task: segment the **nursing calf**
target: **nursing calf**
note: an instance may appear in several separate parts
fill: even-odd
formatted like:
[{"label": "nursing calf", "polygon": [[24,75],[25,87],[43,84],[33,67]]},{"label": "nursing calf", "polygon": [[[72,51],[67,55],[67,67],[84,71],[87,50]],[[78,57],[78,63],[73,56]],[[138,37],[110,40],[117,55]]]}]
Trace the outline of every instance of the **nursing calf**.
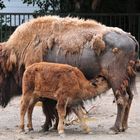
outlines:
[{"label": "nursing calf", "polygon": [[27,110],[28,112],[28,125],[29,130],[33,130],[32,123],[32,113],[35,103],[41,99],[42,97],[45,98],[49,98],[57,101],[56,107],[58,114],[59,120],[57,129],[59,134],[63,134],[64,132],[64,120],[66,115],[66,111],[69,107],[77,116],[80,120],[81,125],[86,132],[90,132],[88,127],[85,123],[83,117],[82,111],[79,103],[85,100],[93,98],[109,89],[108,84],[104,78],[103,77],[99,77],[94,80],[90,81],[87,80],[83,74],[78,68],[70,66],[71,65],[52,63],[42,62],[38,63],[35,63],[27,68],[24,73],[23,77],[22,86],[22,93],[20,111],[20,127],[23,132],[24,130],[24,117],[26,113]]}]

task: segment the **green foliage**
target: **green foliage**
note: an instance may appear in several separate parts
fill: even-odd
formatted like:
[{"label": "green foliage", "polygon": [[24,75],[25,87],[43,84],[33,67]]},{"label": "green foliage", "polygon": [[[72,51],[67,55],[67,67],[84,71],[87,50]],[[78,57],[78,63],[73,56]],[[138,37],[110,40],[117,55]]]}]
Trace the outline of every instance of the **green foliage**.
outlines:
[{"label": "green foliage", "polygon": [[6,8],[5,7],[3,0],[0,0],[0,9]]},{"label": "green foliage", "polygon": [[60,0],[22,0],[24,4],[31,5],[32,3],[33,6],[36,5],[39,7],[39,10],[34,11],[37,13],[44,14],[51,13],[55,13],[59,12],[60,8]]},{"label": "green foliage", "polygon": [[12,27],[8,25],[10,22],[10,17],[4,15],[0,15],[0,42],[6,41],[10,35],[13,31],[12,32]]}]

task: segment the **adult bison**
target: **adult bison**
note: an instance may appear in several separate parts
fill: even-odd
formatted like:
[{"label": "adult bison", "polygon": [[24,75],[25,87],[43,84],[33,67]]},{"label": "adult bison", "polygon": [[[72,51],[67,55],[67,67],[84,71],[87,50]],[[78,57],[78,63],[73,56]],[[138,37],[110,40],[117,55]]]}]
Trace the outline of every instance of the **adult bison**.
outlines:
[{"label": "adult bison", "polygon": [[[127,122],[130,108],[133,96],[131,89],[133,85],[135,77],[135,68],[137,59],[138,49],[138,44],[133,36],[117,28],[108,27],[97,22],[93,20],[84,20],[76,18],[69,18],[71,17],[62,18],[55,16],[45,16],[34,19],[19,26],[15,31],[10,37],[7,42],[1,44],[0,61],[0,103],[4,108],[13,96],[20,95],[21,93],[21,82],[24,70],[28,66],[35,62],[46,61],[51,62],[62,63],[66,63],[71,65],[76,66],[83,72],[87,79],[94,78],[99,75],[105,77],[113,91],[116,99],[117,107],[117,115],[115,123],[112,129],[116,132],[123,131],[127,129]],[[46,115],[46,121],[45,126],[51,126],[51,119],[57,118],[57,113],[55,110],[55,105],[56,103],[52,100],[46,99],[42,99],[44,111]],[[46,100],[48,101],[48,104],[45,104]]]}]

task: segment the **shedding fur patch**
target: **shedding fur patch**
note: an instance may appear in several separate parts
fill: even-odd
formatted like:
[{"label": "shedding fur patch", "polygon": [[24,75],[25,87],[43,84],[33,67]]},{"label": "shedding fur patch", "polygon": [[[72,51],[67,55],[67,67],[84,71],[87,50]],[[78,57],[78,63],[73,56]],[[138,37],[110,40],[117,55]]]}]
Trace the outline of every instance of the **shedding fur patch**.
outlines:
[{"label": "shedding fur patch", "polygon": [[135,67],[136,65],[135,61],[131,60],[130,59],[129,64],[127,68],[128,75],[133,77],[134,76],[136,75]]},{"label": "shedding fur patch", "polygon": [[113,47],[112,52],[115,54],[119,53],[119,48],[114,48]]},{"label": "shedding fur patch", "polygon": [[96,54],[99,55],[100,55],[100,54],[105,48],[105,44],[103,40],[102,41],[102,36],[98,36],[98,35],[94,37],[93,37],[92,41],[93,45],[93,48]]},{"label": "shedding fur patch", "polygon": [[80,53],[83,49],[84,47],[88,46],[94,49],[95,54],[100,55],[100,54],[105,48],[105,44],[103,40],[102,39],[103,35],[109,32],[113,31],[124,34],[125,32],[118,28],[108,27],[94,20],[86,20],[77,18],[73,18],[69,17],[62,18],[58,16],[42,16],[44,17],[39,17],[35,19],[30,20],[29,22],[24,23],[18,27],[16,29],[14,32],[7,41],[5,46],[9,48],[14,49],[17,57],[17,61],[21,60],[20,61],[19,64],[28,63],[24,65],[28,65],[27,66],[32,63],[37,60],[34,60],[30,62],[33,58],[32,56],[38,56],[37,61],[42,61],[42,55],[39,54],[40,52],[45,50],[45,53],[47,53],[47,50],[52,48],[56,46],[59,48],[58,53],[59,55],[59,49],[60,51],[61,49],[64,54],[71,53]]},{"label": "shedding fur patch", "polygon": [[68,17],[64,18],[61,18],[57,16],[46,16],[42,17],[39,17],[23,24],[18,27],[15,31],[10,37],[6,44],[7,47],[12,48],[19,51],[21,50],[20,54],[25,50],[24,53],[31,53],[29,52],[25,49],[33,46],[41,46],[42,48],[46,48],[50,49],[56,45],[65,50],[72,53],[77,52],[79,52],[81,47],[83,47],[87,42],[91,43],[91,48],[93,45],[93,48],[98,55],[102,51],[105,46],[103,41],[102,40],[102,36],[111,29],[93,20],[86,20],[75,18]]}]

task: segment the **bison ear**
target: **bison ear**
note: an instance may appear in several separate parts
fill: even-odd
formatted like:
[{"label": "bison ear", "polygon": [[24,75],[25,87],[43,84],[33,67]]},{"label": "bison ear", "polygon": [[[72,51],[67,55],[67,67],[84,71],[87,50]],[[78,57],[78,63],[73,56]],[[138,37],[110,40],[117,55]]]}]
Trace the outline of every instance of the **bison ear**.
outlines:
[{"label": "bison ear", "polygon": [[16,64],[17,60],[15,52],[12,50],[10,53],[10,54],[7,60],[6,67],[8,71],[12,71],[13,68]]}]

